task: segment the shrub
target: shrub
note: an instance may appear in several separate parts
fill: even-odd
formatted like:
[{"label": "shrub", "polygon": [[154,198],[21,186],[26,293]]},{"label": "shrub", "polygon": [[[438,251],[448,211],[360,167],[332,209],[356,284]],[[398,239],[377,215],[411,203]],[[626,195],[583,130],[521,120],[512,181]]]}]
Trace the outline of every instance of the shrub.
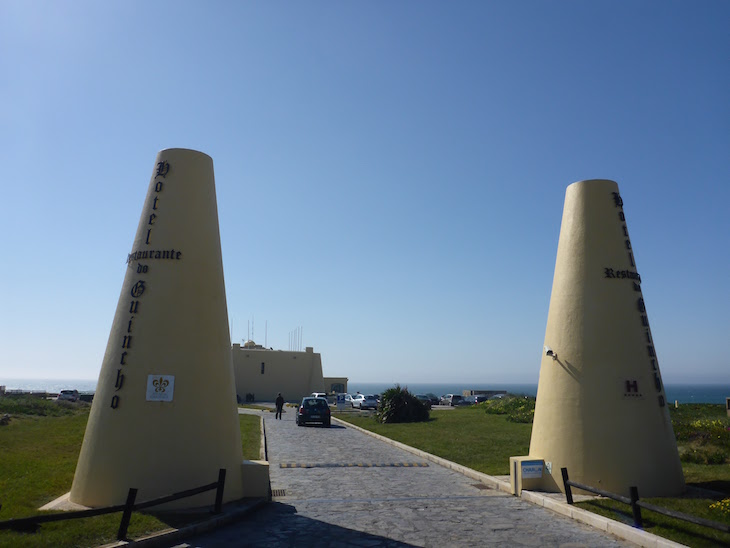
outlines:
[{"label": "shrub", "polygon": [[399,384],[383,392],[376,416],[377,420],[382,423],[396,423],[419,422],[427,421],[429,418],[429,411],[426,406],[405,388],[401,388]]},{"label": "shrub", "polygon": [[725,498],[714,503],[709,506],[710,509],[718,512],[722,516],[726,518],[730,518],[730,498]]},{"label": "shrub", "polygon": [[488,400],[480,404],[488,414],[496,414],[507,415],[507,420],[519,423],[532,423],[534,416],[536,398],[532,397],[509,394],[502,398]]},{"label": "shrub", "polygon": [[685,463],[704,464],[710,465],[719,464],[724,464],[728,459],[728,452],[716,447],[710,446],[700,446],[698,447],[684,447],[680,449],[680,460]]},{"label": "shrub", "polygon": [[83,402],[75,402],[52,400],[26,395],[7,395],[0,398],[0,413],[6,413],[13,415],[54,416],[72,415],[78,413],[80,409],[89,407]]}]

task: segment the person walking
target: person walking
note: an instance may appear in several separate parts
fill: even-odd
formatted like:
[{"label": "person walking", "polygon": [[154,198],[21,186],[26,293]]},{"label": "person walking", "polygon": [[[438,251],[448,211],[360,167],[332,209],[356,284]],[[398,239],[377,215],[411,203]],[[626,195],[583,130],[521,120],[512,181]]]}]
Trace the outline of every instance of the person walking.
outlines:
[{"label": "person walking", "polygon": [[276,409],[275,419],[277,419],[281,420],[284,403],[284,399],[281,393],[278,393],[278,395],[275,401]]}]

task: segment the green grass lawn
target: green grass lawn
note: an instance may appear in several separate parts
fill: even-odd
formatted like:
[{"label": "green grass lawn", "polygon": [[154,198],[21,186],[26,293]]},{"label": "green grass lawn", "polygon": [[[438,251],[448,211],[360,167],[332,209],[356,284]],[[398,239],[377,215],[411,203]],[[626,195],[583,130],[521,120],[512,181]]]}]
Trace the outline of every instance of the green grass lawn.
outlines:
[{"label": "green grass lawn", "polygon": [[[10,413],[13,417],[8,425],[0,427],[0,521],[40,514],[37,508],[57,498],[70,490],[88,416],[89,405],[49,402],[40,400],[24,403],[15,398],[0,398],[0,414]],[[37,533],[19,533],[11,531],[0,531],[0,547],[93,546],[115,541],[121,513],[89,518],[44,524]],[[258,459],[260,443],[260,417],[250,415],[241,415],[241,430],[243,439],[244,459]],[[129,538],[137,538],[151,532],[168,528],[172,523],[149,514],[134,512],[128,532]]]},{"label": "green grass lawn", "polygon": [[509,457],[528,454],[532,424],[509,422],[505,415],[490,415],[477,406],[465,406],[449,410],[432,410],[429,422],[398,424],[381,424],[376,422],[374,418],[353,415],[349,413],[334,413],[333,416],[394,440],[490,475],[509,475]]}]

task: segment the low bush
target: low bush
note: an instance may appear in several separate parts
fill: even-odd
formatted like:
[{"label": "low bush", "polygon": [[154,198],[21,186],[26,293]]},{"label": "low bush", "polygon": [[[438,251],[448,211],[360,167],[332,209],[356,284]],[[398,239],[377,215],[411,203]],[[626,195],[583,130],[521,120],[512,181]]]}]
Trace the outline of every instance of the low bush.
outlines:
[{"label": "low bush", "polygon": [[509,394],[502,398],[488,400],[479,404],[488,414],[493,414],[506,415],[508,420],[512,422],[523,423],[532,423],[534,418],[535,404],[536,400],[534,397]]},{"label": "low bush", "polygon": [[677,441],[681,461],[686,463],[703,464],[724,464],[730,462],[730,420],[725,415],[724,405],[709,405],[685,404],[674,408],[670,407],[670,411],[673,427]]},{"label": "low bush", "polygon": [[82,412],[88,411],[90,404],[83,402],[73,402],[60,400],[49,400],[41,397],[26,395],[5,395],[0,398],[0,414],[8,413],[12,416],[26,415],[35,416],[58,416],[73,415]]},{"label": "low bush", "polygon": [[378,421],[385,424],[394,423],[406,423],[427,421],[429,418],[429,411],[426,406],[405,388],[401,388],[399,384],[394,387],[387,390],[382,394],[381,399],[376,415]]},{"label": "low bush", "polygon": [[717,514],[721,518],[730,519],[730,498],[726,498],[710,505],[709,508]]},{"label": "low bush", "polygon": [[728,459],[728,453],[720,449],[713,447],[698,447],[687,446],[678,448],[681,462],[700,464],[708,464],[712,465],[717,464],[724,464]]}]

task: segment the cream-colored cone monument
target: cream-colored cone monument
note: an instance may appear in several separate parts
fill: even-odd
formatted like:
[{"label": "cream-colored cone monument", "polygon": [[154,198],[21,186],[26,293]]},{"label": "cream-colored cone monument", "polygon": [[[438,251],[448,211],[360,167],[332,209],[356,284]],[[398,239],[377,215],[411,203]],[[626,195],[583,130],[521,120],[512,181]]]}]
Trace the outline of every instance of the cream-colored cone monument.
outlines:
[{"label": "cream-colored cone monument", "polygon": [[641,287],[618,186],[614,181],[589,180],[574,183],[567,188],[541,365],[529,456],[546,461],[542,487],[563,490],[561,468],[566,467],[572,480],[628,496],[630,486],[637,486],[641,497],[676,495],[684,490],[684,480]]},{"label": "cream-colored cone monument", "polygon": [[[138,502],[215,482],[220,468],[227,469],[224,501],[242,497],[242,449],[233,375],[212,159],[203,153],[182,149],[167,149],[158,154],[132,249],[126,260],[126,271],[70,495],[71,502],[94,507],[124,503],[129,487],[138,488]],[[216,491],[211,491],[171,504],[175,507],[192,507],[213,503]]]}]

